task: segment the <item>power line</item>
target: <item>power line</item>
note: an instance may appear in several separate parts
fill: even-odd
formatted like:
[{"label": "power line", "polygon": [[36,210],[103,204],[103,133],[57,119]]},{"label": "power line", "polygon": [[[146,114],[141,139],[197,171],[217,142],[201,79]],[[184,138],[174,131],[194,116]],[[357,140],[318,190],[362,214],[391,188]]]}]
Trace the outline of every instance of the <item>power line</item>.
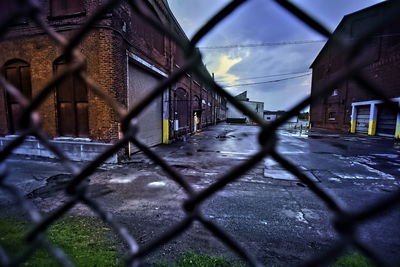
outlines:
[{"label": "power line", "polygon": [[[206,50],[218,49],[224,49],[239,48],[256,47],[271,46],[292,45],[310,44],[314,43],[327,42],[327,40],[301,40],[297,41],[276,42],[266,42],[255,44],[238,44],[219,46],[210,46],[199,47],[197,48]],[[400,32],[396,34],[386,34],[370,36],[373,38],[387,37],[400,36]],[[355,38],[345,38],[342,40],[352,40]]]},{"label": "power line", "polygon": [[[272,77],[288,75],[297,74],[310,73],[312,72],[307,71],[303,71],[301,72],[296,72],[286,73],[278,74],[274,74],[263,76],[254,77],[246,78],[236,79],[235,81],[243,80],[247,80],[263,78]],[[216,80],[216,82],[225,82],[222,80]]]},{"label": "power line", "polygon": [[326,42],[326,40],[300,40],[302,41],[298,41],[278,42],[267,42],[255,44],[239,44],[220,46],[211,46],[197,47],[200,49],[223,49],[240,48],[255,47],[272,46],[291,45],[295,45],[308,44],[313,43]]},{"label": "power line", "polygon": [[262,82],[250,83],[244,84],[240,84],[224,86],[222,87],[234,87],[245,86],[254,85],[270,83],[278,82],[293,79],[303,77],[310,75],[312,73],[310,73],[306,74],[297,76],[291,77],[275,80],[266,81]]}]

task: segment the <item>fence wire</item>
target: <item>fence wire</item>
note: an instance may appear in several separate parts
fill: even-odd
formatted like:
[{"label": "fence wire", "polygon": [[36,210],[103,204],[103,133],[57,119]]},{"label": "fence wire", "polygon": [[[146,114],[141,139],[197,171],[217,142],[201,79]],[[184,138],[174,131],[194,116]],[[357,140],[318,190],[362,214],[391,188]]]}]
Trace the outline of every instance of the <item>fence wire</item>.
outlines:
[{"label": "fence wire", "polygon": [[[241,244],[215,223],[201,213],[201,204],[216,193],[258,164],[268,155],[305,184],[330,210],[334,216],[333,225],[341,238],[325,255],[304,262],[305,266],[323,265],[341,254],[348,245],[353,245],[372,260],[379,266],[385,266],[384,261],[371,250],[354,234],[356,228],[365,221],[371,219],[392,208],[400,202],[400,190],[364,209],[350,214],[322,187],[313,181],[298,168],[276,150],[276,132],[278,127],[316,100],[329,95],[334,88],[346,80],[354,81],[398,112],[398,108],[383,94],[381,89],[360,72],[366,61],[360,56],[367,37],[392,23],[400,10],[400,1],[393,2],[393,7],[383,21],[371,25],[368,31],[360,38],[351,43],[336,39],[332,39],[341,50],[348,53],[347,63],[334,78],[328,80],[316,93],[300,102],[284,115],[269,125],[245,106],[236,100],[206,74],[202,68],[201,56],[195,48],[199,41],[217,25],[243,4],[246,0],[235,0],[230,2],[198,30],[190,41],[181,38],[168,28],[158,22],[136,0],[126,1],[142,18],[179,45],[185,52],[185,64],[156,86],[148,96],[130,110],[126,109],[104,91],[85,71],[85,59],[77,47],[90,30],[106,13],[121,4],[121,0],[106,0],[75,34],[68,40],[56,31],[44,20],[45,14],[36,0],[20,0],[13,3],[19,6],[17,10],[0,19],[0,39],[4,39],[5,35],[19,18],[28,17],[63,49],[67,65],[66,70],[59,74],[30,101],[0,74],[0,84],[23,108],[23,114],[20,123],[23,130],[0,153],[0,189],[13,197],[14,203],[26,211],[34,226],[25,238],[30,242],[29,248],[13,259],[0,246],[0,266],[14,266],[25,262],[39,246],[51,253],[63,266],[73,266],[67,255],[46,238],[46,231],[53,223],[78,204],[85,205],[109,225],[128,246],[126,261],[127,266],[139,266],[145,256],[184,232],[196,221],[200,223],[228,247],[253,266],[263,266],[252,254],[244,249]],[[261,128],[259,139],[261,149],[249,159],[218,178],[213,184],[197,193],[183,175],[137,139],[138,126],[135,118],[167,88],[177,82],[188,72],[195,73],[219,95],[224,97],[234,106],[245,114]],[[137,240],[94,200],[88,194],[88,178],[107,159],[129,143],[130,141],[150,159],[163,169],[165,173],[185,191],[187,198],[181,207],[187,216],[167,232],[151,241],[147,246],[139,246]],[[108,104],[114,111],[122,124],[123,137],[111,147],[83,168],[69,159],[67,155],[48,140],[40,129],[41,119],[36,109],[44,102],[61,82],[71,75],[77,75],[87,84],[89,89]],[[14,186],[7,183],[6,178],[10,170],[5,161],[24,141],[29,136],[34,136],[65,165],[74,176],[65,189],[72,198],[47,217],[42,217],[40,213],[28,199]],[[314,18],[293,3],[283,0],[274,0],[277,4],[310,28],[328,38],[332,34]]]}]

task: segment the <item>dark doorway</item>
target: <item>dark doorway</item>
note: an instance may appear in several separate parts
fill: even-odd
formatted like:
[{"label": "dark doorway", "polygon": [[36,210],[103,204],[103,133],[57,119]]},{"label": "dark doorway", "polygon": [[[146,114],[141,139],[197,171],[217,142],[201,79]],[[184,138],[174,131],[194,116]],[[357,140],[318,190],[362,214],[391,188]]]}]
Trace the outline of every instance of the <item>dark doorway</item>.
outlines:
[{"label": "dark doorway", "polygon": [[[6,79],[19,90],[20,90],[23,95],[29,99],[31,99],[32,92],[31,87],[31,76],[30,67],[28,63],[22,60],[16,59],[7,62],[4,66],[4,74]],[[7,116],[9,133],[12,134],[18,133],[21,129],[20,122],[20,117],[22,114],[22,107],[15,97],[8,93],[6,94],[7,102]]]},{"label": "dark doorway", "polygon": [[[60,136],[73,137],[85,137],[89,136],[88,115],[88,95],[87,88],[83,81],[75,74],[67,77],[57,86],[56,91],[57,98],[58,126],[58,132]],[[57,60],[54,65],[56,74],[64,71],[66,67],[63,60]]]}]

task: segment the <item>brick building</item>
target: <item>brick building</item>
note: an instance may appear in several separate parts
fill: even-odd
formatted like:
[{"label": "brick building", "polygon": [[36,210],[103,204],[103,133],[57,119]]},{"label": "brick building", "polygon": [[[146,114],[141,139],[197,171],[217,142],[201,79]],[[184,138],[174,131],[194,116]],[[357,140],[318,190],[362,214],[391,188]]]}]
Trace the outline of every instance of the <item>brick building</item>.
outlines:
[{"label": "brick building", "polygon": [[[332,129],[372,135],[383,135],[400,137],[400,115],[384,105],[376,97],[364,90],[355,82],[351,80],[347,80],[333,89],[331,95],[317,100],[310,106],[310,118],[312,127]],[[311,94],[315,94],[319,88],[347,64],[346,59],[346,53],[335,45],[332,39],[337,38],[344,42],[353,41],[366,33],[370,27],[384,18],[391,9],[393,1],[386,1],[345,16],[335,30],[332,37],[327,42],[311,65],[313,72]],[[384,95],[396,102],[400,102],[400,78],[399,74],[400,58],[400,16],[387,27],[375,34],[368,36],[365,41],[366,47],[360,52],[360,56],[366,64],[362,69],[364,74],[381,88]]]},{"label": "brick building", "polygon": [[[146,96],[157,83],[181,67],[184,62],[183,52],[177,45],[142,19],[123,0],[120,5],[105,15],[87,35],[79,45],[80,50],[86,59],[86,71],[110,96],[115,98],[122,106],[130,108]],[[70,157],[76,160],[90,159],[120,138],[120,124],[116,115],[106,103],[91,92],[83,82],[72,75],[56,88],[38,109],[42,119],[42,129],[54,143],[63,148]],[[138,118],[140,127],[139,138],[146,144],[150,146],[169,142],[173,139],[224,119],[225,101],[216,95],[192,73],[188,73],[178,83],[166,89],[163,95],[154,101]],[[0,63],[3,75],[29,98],[35,96],[65,65],[62,48],[29,19],[18,19],[0,43]],[[73,34],[90,17],[104,0],[41,0],[41,8],[50,26],[67,38]],[[18,118],[22,107],[0,87],[0,146],[4,147],[19,131]],[[144,0],[140,3],[156,19],[174,31],[183,38],[187,38],[168,7],[167,1],[159,0]],[[53,157],[38,141],[33,138],[27,140],[16,153],[30,154]],[[136,151],[136,147],[130,146],[109,160],[114,162]],[[14,4],[1,0],[0,6],[12,9]],[[12,10],[1,9],[0,16],[4,15]]]}]

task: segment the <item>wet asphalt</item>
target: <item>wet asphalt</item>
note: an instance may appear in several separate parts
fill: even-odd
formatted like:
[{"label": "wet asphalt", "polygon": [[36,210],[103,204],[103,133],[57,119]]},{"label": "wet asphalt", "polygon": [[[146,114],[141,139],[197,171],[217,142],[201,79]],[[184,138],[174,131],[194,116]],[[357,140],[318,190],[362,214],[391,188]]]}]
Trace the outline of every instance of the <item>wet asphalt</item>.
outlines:
[{"label": "wet asphalt", "polygon": [[[315,257],[322,255],[335,245],[340,238],[333,226],[334,215],[325,203],[303,183],[290,174],[271,158],[267,157],[253,168],[199,205],[202,214],[221,228],[266,266],[295,266]],[[300,131],[283,128],[278,132],[277,151],[327,192],[350,214],[355,214],[400,188],[400,144],[390,138]],[[139,152],[124,164],[104,165],[90,179],[90,194],[122,225],[126,228],[142,247],[148,245],[181,222],[185,216],[182,205],[188,197],[182,188],[168,178],[165,172]],[[201,192],[219,180],[222,176],[247,160],[260,149],[257,141],[259,130],[254,126],[221,124],[206,129],[184,140],[152,148],[164,160],[183,175],[196,192]],[[43,213],[49,213],[67,201],[68,197],[62,191],[70,175],[58,162],[51,161],[14,158],[7,161],[10,171],[7,182],[17,185]],[[400,209],[398,205],[380,216],[367,221],[352,231],[369,248],[384,259],[387,264],[396,265],[400,262]],[[179,236],[167,243],[160,246],[143,260],[146,265],[161,260],[172,260],[185,250],[217,255],[223,255],[238,261],[238,256],[202,225],[197,222]],[[0,214],[9,213],[11,202],[5,195],[0,195]],[[79,204],[70,212],[75,215],[94,216],[92,212],[85,206]],[[122,252],[126,251],[126,246],[115,237],[117,243]]]}]

